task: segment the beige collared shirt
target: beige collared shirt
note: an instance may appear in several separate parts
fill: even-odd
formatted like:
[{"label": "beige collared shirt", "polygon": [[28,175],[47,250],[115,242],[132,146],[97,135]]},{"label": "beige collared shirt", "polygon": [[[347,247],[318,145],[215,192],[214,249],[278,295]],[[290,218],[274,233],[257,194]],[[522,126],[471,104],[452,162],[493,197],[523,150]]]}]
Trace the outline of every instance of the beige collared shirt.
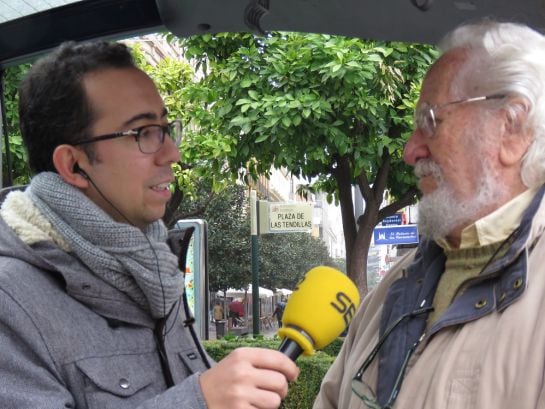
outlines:
[{"label": "beige collared shirt", "polygon": [[[535,195],[539,187],[527,190],[520,194],[491,213],[478,220],[471,225],[463,229],[461,236],[460,249],[480,247],[501,241],[508,237],[511,232],[517,228],[520,223],[523,213]],[[440,246],[447,250],[453,249],[446,240],[442,239],[437,241]]]}]

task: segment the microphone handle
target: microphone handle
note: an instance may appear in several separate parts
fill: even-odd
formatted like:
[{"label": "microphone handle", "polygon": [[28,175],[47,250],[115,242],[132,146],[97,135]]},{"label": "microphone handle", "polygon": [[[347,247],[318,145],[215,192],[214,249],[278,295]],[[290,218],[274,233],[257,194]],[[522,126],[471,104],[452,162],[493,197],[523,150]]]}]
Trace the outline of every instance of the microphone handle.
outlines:
[{"label": "microphone handle", "polygon": [[279,351],[283,353],[287,356],[293,361],[294,361],[300,356],[303,351],[303,349],[294,341],[286,337],[282,342],[279,348]]}]

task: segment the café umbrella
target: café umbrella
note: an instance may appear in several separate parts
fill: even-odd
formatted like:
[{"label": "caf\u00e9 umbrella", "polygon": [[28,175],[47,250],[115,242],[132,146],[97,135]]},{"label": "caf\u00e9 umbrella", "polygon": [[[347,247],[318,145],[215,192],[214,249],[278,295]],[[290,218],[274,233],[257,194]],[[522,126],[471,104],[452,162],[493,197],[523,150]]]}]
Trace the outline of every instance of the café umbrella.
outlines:
[{"label": "caf\u00e9 umbrella", "polygon": [[[252,285],[250,284],[247,289],[238,289],[230,288],[226,291],[225,296],[227,297],[234,298],[243,297],[247,294],[248,295],[252,295]],[[272,290],[263,287],[259,287],[259,298],[266,298],[273,297],[274,293]],[[224,296],[224,292],[219,290],[216,294],[219,296]]]}]

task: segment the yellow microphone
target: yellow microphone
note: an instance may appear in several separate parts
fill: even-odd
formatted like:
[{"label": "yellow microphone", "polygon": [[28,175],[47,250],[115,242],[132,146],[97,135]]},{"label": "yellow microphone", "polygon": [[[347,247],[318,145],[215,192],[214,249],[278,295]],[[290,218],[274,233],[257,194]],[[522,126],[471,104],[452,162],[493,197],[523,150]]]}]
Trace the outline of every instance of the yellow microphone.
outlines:
[{"label": "yellow microphone", "polygon": [[295,361],[299,355],[313,355],[315,351],[322,349],[338,337],[346,328],[350,322],[359,304],[359,294],[356,286],[345,274],[333,268],[324,266],[319,266],[310,270],[298,284],[288,300],[282,318],[282,328],[277,332],[282,340],[279,350]]}]

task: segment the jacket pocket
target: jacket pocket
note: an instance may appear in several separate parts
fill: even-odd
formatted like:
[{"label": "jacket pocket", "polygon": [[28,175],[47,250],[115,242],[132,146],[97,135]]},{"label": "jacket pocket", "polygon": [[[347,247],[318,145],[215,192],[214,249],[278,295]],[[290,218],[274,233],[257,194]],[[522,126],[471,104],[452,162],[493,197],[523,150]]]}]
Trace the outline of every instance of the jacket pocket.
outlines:
[{"label": "jacket pocket", "polygon": [[76,366],[84,376],[84,393],[88,409],[116,409],[133,408],[142,402],[158,393],[163,376],[155,367],[150,365],[150,360],[155,359],[148,355],[118,355],[116,356],[87,358],[76,362]]},{"label": "jacket pocket", "polygon": [[476,391],[478,382],[476,378],[478,371],[467,371],[467,373],[463,376],[452,379],[450,383],[450,387],[448,393],[447,404],[446,409],[470,409],[475,407]]}]

